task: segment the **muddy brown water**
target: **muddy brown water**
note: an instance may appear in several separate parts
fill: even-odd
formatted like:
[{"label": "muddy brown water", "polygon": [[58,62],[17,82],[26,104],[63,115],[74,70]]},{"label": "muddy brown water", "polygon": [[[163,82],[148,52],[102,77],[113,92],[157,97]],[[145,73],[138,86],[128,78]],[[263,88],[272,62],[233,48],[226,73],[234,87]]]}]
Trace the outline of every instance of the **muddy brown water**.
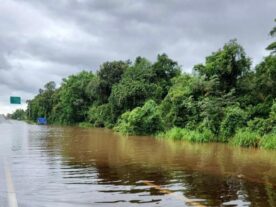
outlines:
[{"label": "muddy brown water", "polygon": [[256,149],[244,149],[222,144],[194,144],[178,141],[155,139],[151,137],[125,137],[106,129],[84,129],[76,127],[59,127],[30,125],[22,122],[10,121],[3,121],[0,125],[0,206],[8,206],[6,182],[4,170],[5,166],[4,159],[8,163],[11,173],[19,207],[38,207],[105,206],[265,206],[276,206],[276,152]]}]

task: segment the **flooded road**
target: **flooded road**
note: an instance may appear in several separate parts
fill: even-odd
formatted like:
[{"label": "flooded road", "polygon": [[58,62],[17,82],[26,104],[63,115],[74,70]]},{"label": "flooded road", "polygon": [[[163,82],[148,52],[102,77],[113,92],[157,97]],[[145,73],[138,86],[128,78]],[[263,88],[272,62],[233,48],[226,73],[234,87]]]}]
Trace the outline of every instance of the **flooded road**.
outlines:
[{"label": "flooded road", "polygon": [[9,207],[9,191],[7,183],[7,171],[10,172],[17,202],[19,207],[34,207],[109,206],[196,206],[276,206],[276,152],[260,150],[236,148],[222,144],[192,144],[184,142],[153,139],[152,137],[124,137],[105,129],[83,129],[75,127],[58,127],[29,125],[23,122],[9,121],[1,121],[0,130],[0,206]]}]

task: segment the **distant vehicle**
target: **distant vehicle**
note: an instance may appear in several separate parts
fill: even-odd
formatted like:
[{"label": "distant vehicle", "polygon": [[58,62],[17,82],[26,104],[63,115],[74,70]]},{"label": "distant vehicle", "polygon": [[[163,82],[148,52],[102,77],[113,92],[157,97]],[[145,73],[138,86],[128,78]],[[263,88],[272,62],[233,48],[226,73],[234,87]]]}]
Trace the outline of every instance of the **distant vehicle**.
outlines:
[{"label": "distant vehicle", "polygon": [[37,124],[42,125],[47,125],[47,119],[43,117],[39,117],[37,120]]}]

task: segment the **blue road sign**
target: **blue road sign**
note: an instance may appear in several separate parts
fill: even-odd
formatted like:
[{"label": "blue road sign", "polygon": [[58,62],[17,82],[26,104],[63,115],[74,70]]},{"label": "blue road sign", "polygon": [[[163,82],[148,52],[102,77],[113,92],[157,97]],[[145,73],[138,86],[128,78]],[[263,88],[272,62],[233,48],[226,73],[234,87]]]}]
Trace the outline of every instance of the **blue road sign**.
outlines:
[{"label": "blue road sign", "polygon": [[37,120],[37,123],[42,125],[46,125],[47,123],[47,119],[43,117],[39,117]]}]

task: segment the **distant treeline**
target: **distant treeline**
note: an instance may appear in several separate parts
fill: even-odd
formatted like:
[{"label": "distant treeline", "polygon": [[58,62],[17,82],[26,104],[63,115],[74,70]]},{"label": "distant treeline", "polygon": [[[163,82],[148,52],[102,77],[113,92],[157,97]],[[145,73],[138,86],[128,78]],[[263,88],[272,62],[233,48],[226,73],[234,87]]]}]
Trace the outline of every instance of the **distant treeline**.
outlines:
[{"label": "distant treeline", "polygon": [[25,111],[22,109],[18,109],[11,114],[7,114],[7,115],[6,117],[10,119],[21,120],[26,120],[27,118],[27,116],[26,111]]},{"label": "distant treeline", "polygon": [[[266,47],[272,53],[263,59],[256,67],[252,68],[251,60],[236,40],[231,40],[220,49],[207,57],[204,64],[195,65],[192,74],[183,73],[177,62],[169,58],[166,54],[158,55],[157,60],[153,63],[142,57],[137,57],[134,62],[126,61],[104,62],[96,73],[84,71],[64,79],[60,87],[56,89],[54,81],[47,83],[32,100],[28,100],[28,107],[26,113],[29,119],[34,121],[39,117],[47,117],[49,123],[56,124],[77,124],[111,128],[122,133],[132,135],[146,135],[151,134],[174,139],[181,139],[200,142],[218,141],[223,142],[231,142],[238,145],[268,148],[276,148],[276,41]],[[269,34],[276,36],[276,27]]]}]

